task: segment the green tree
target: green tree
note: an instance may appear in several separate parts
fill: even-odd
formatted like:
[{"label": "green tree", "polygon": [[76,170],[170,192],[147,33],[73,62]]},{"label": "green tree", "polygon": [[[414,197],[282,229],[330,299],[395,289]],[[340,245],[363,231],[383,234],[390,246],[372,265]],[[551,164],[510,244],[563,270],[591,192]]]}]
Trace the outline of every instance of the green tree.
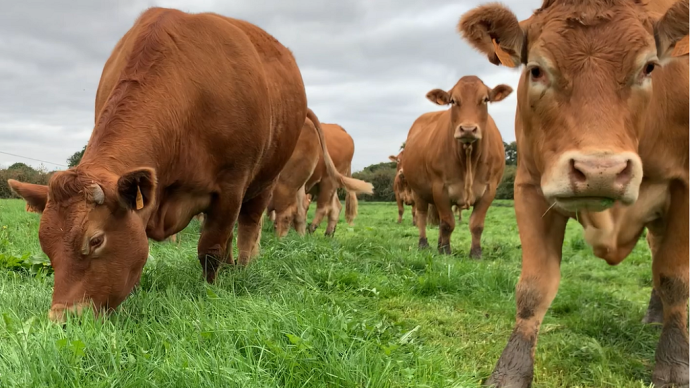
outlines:
[{"label": "green tree", "polygon": [[25,164],[26,163],[17,162],[8,167],[7,170],[22,170],[35,171],[33,168]]},{"label": "green tree", "polygon": [[73,167],[77,166],[80,162],[86,149],[86,144],[81,151],[76,152],[71,156],[67,159],[68,167],[72,168]]},{"label": "green tree", "polygon": [[506,165],[510,165],[515,166],[517,165],[517,146],[515,141],[514,141],[510,143],[504,143]]}]

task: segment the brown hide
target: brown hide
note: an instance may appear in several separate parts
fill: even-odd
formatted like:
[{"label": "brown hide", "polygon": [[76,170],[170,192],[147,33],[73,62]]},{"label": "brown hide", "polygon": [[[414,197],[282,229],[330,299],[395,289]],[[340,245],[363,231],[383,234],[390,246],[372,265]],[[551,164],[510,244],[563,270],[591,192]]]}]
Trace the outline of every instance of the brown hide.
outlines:
[{"label": "brown hide", "polygon": [[307,119],[304,124],[296,147],[290,159],[280,174],[278,181],[273,191],[272,199],[267,211],[275,211],[274,226],[276,233],[279,237],[284,237],[288,232],[291,223],[300,235],[304,235],[306,231],[306,214],[304,186],[316,167],[321,154],[320,145],[315,127],[311,120]]},{"label": "brown hide", "polygon": [[414,122],[408,134],[402,166],[406,180],[413,192],[416,211],[416,223],[420,233],[420,248],[428,246],[426,235],[427,212],[438,211],[440,222],[439,251],[450,254],[450,236],[455,226],[452,206],[457,205],[463,208],[473,207],[473,214],[470,221],[470,230],[472,234],[471,257],[481,257],[480,239],[487,210],[493,200],[505,166],[504,149],[501,135],[487,110],[487,103],[502,100],[513,90],[503,84],[491,89],[475,76],[465,76],[448,93],[436,89],[427,95],[431,101],[443,104],[451,104],[451,108],[445,111],[425,113]]},{"label": "brown hide", "polygon": [[[531,383],[537,334],[544,316],[558,290],[562,247],[566,224],[569,218],[576,218],[584,227],[585,240],[593,247],[594,253],[612,265],[620,263],[633,249],[646,226],[652,251],[654,291],[650,300],[648,316],[660,316],[663,305],[663,326],[652,379],[656,386],[688,386],[688,366],[687,301],[688,297],[688,142],[688,49],[675,46],[688,36],[688,1],[631,1],[627,0],[585,1],[548,0],[527,20],[519,23],[511,11],[498,4],[484,5],[468,12],[460,19],[459,30],[467,41],[490,58],[496,58],[495,40],[507,65],[525,65],[520,77],[516,118],[516,137],[519,156],[515,187],[515,207],[523,254],[522,273],[516,290],[517,312],[515,331],[487,383],[502,386],[526,387]],[[523,360],[516,369],[515,359]]]},{"label": "brown hide", "polygon": [[152,8],[143,13],[116,46],[105,65],[96,97],[96,123],[80,166],[54,174],[49,183],[49,195],[39,196],[36,186],[10,181],[12,188],[32,205],[45,206],[39,230],[39,239],[55,270],[55,284],[50,318],[61,320],[66,309],[78,310],[91,303],[96,309],[116,307],[124,300],[138,281],[148,254],[147,237],[160,241],[182,230],[194,215],[203,212],[207,215],[198,246],[198,256],[207,280],[213,282],[219,265],[232,262],[230,240],[235,222],[239,220],[238,237],[239,263],[244,265],[257,254],[262,216],[278,174],[291,156],[307,114],[306,96],[300,72],[290,51],[265,31],[247,22],[210,13],[191,14],[172,9]]},{"label": "brown hide", "polygon": [[412,222],[413,226],[416,225],[415,215],[414,200],[412,192],[404,176],[404,172],[402,169],[402,161],[404,150],[403,150],[396,156],[389,156],[389,160],[396,163],[396,173],[393,184],[393,188],[398,210],[398,218],[397,222],[398,224],[402,223],[405,205],[412,207]]},{"label": "brown hide", "polygon": [[[335,226],[339,217],[341,206],[334,206],[335,202],[339,202],[337,198],[337,190],[341,185],[335,180],[329,177],[323,157],[320,157],[317,166],[305,186],[306,192],[312,194],[312,198],[316,198],[317,208],[308,232],[313,233],[323,218],[327,216],[329,221],[325,235],[332,236],[335,231]],[[351,164],[354,153],[354,142],[350,135],[339,125],[322,123],[324,135],[329,153],[338,172],[346,176],[351,176]],[[345,211],[351,215],[346,221],[351,224],[354,219],[357,205],[356,193],[348,192],[347,194],[351,199],[345,203],[352,205]]]}]

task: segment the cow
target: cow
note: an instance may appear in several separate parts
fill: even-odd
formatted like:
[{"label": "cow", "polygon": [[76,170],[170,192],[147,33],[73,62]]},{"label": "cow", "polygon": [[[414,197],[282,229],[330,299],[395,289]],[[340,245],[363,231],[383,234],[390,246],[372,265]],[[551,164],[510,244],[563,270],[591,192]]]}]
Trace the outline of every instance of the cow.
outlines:
[{"label": "cow", "polygon": [[28,203],[26,203],[25,210],[26,212],[33,213],[41,213],[38,209]]},{"label": "cow", "polygon": [[462,15],[457,28],[463,38],[495,64],[522,68],[518,86],[515,130],[519,157],[515,182],[515,209],[522,249],[522,271],[516,287],[516,321],[513,333],[486,384],[502,387],[528,387],[532,383],[537,336],[541,323],[558,290],[565,228],[569,219],[578,219],[585,227],[585,239],[609,265],[617,265],[627,256],[646,227],[652,253],[653,290],[648,309],[658,309],[655,299],[661,299],[663,322],[652,379],[656,386],[688,386],[688,340],[687,323],[688,281],[688,45],[688,1],[585,0],[581,1],[545,0],[529,19],[520,22],[508,8],[495,3],[480,6]]},{"label": "cow", "polygon": [[393,184],[393,188],[398,210],[398,216],[397,223],[401,225],[404,212],[404,205],[411,206],[412,216],[412,225],[416,226],[414,200],[412,192],[409,187],[405,178],[402,168],[402,159],[404,151],[403,149],[397,156],[389,155],[389,161],[396,163],[396,172]]},{"label": "cow", "polygon": [[453,205],[473,209],[469,224],[472,239],[470,257],[482,258],[481,240],[486,214],[493,200],[505,166],[503,141],[500,133],[488,111],[488,104],[501,101],[513,91],[508,85],[499,85],[491,89],[475,76],[464,76],[448,91],[435,89],[427,93],[427,98],[433,103],[444,106],[450,104],[450,109],[422,114],[413,124],[408,134],[402,166],[407,181],[414,194],[417,227],[419,231],[419,248],[429,248],[426,235],[427,213],[437,212],[440,220],[438,246],[439,253],[451,254],[450,237],[455,227]]},{"label": "cow", "polygon": [[[200,227],[201,228],[203,227],[204,215],[203,213],[199,213],[192,218],[195,219],[199,221]],[[173,235],[168,237],[167,240],[171,242],[176,243],[177,241],[177,234],[173,234]]]},{"label": "cow", "polygon": [[[308,229],[308,233],[313,233],[320,224],[324,217],[328,217],[328,224],[325,232],[325,236],[333,236],[342,206],[337,196],[337,189],[343,186],[339,181],[330,177],[323,156],[320,156],[316,169],[305,185],[305,189],[308,194],[312,194],[312,198],[316,198],[317,208],[313,219]],[[328,150],[338,172],[344,176],[351,177],[351,163],[354,153],[354,141],[341,125],[323,123],[322,125]],[[351,225],[357,215],[358,200],[355,191],[348,191],[346,195],[346,222]]]},{"label": "cow", "polygon": [[325,139],[320,126],[315,126],[311,120],[307,119],[304,124],[297,144],[290,159],[281,172],[273,192],[271,201],[267,209],[274,224],[276,235],[280,238],[284,237],[292,224],[299,235],[304,235],[306,231],[306,213],[308,206],[304,185],[313,174],[321,156],[325,164],[327,179],[339,182],[339,186],[344,186],[349,193],[373,193],[373,186],[367,182],[342,176],[336,169],[328,152]]},{"label": "cow", "polygon": [[46,187],[9,180],[10,188],[42,212],[38,240],[56,272],[49,318],[61,322],[67,312],[93,308],[97,314],[114,309],[125,299],[139,280],[148,255],[148,238],[161,241],[185,228],[195,214],[204,212],[205,219],[198,245],[198,257],[206,282],[213,283],[221,264],[234,264],[231,245],[234,225],[238,222],[238,263],[243,266],[258,254],[262,217],[277,177],[292,154],[305,119],[315,117],[309,109],[301,73],[291,52],[272,36],[251,23],[211,13],[193,14],[174,9],[154,7],[143,12],[116,45],[105,64],[96,94],[94,129],[80,164],[68,170],[55,173]]}]

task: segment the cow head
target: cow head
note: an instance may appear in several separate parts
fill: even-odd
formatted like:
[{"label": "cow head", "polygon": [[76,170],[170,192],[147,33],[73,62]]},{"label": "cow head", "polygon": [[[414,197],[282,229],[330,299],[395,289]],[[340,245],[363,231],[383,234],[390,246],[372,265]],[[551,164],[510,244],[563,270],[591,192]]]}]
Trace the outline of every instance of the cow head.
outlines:
[{"label": "cow head", "polygon": [[77,168],[55,173],[47,186],[24,183],[13,180],[7,181],[13,191],[25,199],[28,204],[42,212],[39,230],[39,239],[42,249],[50,259],[55,275],[53,295],[49,317],[56,321],[62,321],[66,311],[80,311],[90,305],[98,311],[117,307],[129,294],[139,279],[148,255],[148,241],[144,221],[154,202],[156,179],[154,169],[141,168],[130,171],[119,177],[109,173],[90,174]]},{"label": "cow head", "polygon": [[545,0],[542,6],[527,20],[519,23],[513,12],[496,3],[475,8],[462,16],[458,28],[465,40],[488,56],[492,63],[515,67],[524,65],[519,84],[516,124],[516,137],[523,161],[529,158],[530,172],[539,183],[547,201],[569,211],[585,210],[600,211],[619,201],[624,204],[633,204],[637,199],[643,173],[641,160],[637,153],[647,109],[653,96],[653,75],[658,66],[673,60],[674,45],[688,34],[688,0],[677,1],[661,18],[653,19],[639,0],[582,1]]},{"label": "cow head", "polygon": [[435,89],[427,93],[426,97],[432,102],[438,105],[451,105],[450,112],[450,128],[455,139],[465,144],[471,144],[481,139],[488,117],[488,103],[501,101],[513,92],[509,85],[499,85],[492,89],[488,87],[478,78],[474,76],[465,76],[460,79],[450,91]]}]

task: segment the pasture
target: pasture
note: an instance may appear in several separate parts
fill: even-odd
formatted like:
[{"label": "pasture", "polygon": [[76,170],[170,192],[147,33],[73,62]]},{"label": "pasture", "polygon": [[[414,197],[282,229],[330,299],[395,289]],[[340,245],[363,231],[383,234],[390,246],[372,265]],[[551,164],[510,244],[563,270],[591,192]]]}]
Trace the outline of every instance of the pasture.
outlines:
[{"label": "pasture", "polygon": [[[89,314],[62,327],[47,321],[53,278],[37,263],[32,270],[19,266],[18,261],[48,262],[37,241],[38,215],[25,212],[23,200],[1,200],[0,213],[0,387],[477,387],[491,372],[513,329],[515,309],[514,290],[520,271],[520,244],[511,201],[495,201],[488,214],[483,238],[484,258],[480,261],[469,260],[468,210],[452,236],[453,257],[436,254],[437,227],[429,230],[430,251],[417,250],[418,230],[411,226],[409,207],[402,225],[395,224],[397,213],[395,203],[362,203],[354,227],[341,220],[333,240],[323,236],[325,223],[311,236],[301,238],[293,232],[280,242],[273,236],[271,222],[264,223],[260,258],[245,269],[225,269],[213,286],[204,282],[196,255],[198,224],[195,220],[178,237],[178,243],[151,243],[150,255],[138,288],[112,315],[102,321]],[[571,221],[565,238],[561,288],[542,326],[536,353],[534,387],[649,387],[659,328],[641,324],[651,289],[650,253],[643,238],[624,263],[615,268],[594,257],[582,238],[580,226]]]}]

